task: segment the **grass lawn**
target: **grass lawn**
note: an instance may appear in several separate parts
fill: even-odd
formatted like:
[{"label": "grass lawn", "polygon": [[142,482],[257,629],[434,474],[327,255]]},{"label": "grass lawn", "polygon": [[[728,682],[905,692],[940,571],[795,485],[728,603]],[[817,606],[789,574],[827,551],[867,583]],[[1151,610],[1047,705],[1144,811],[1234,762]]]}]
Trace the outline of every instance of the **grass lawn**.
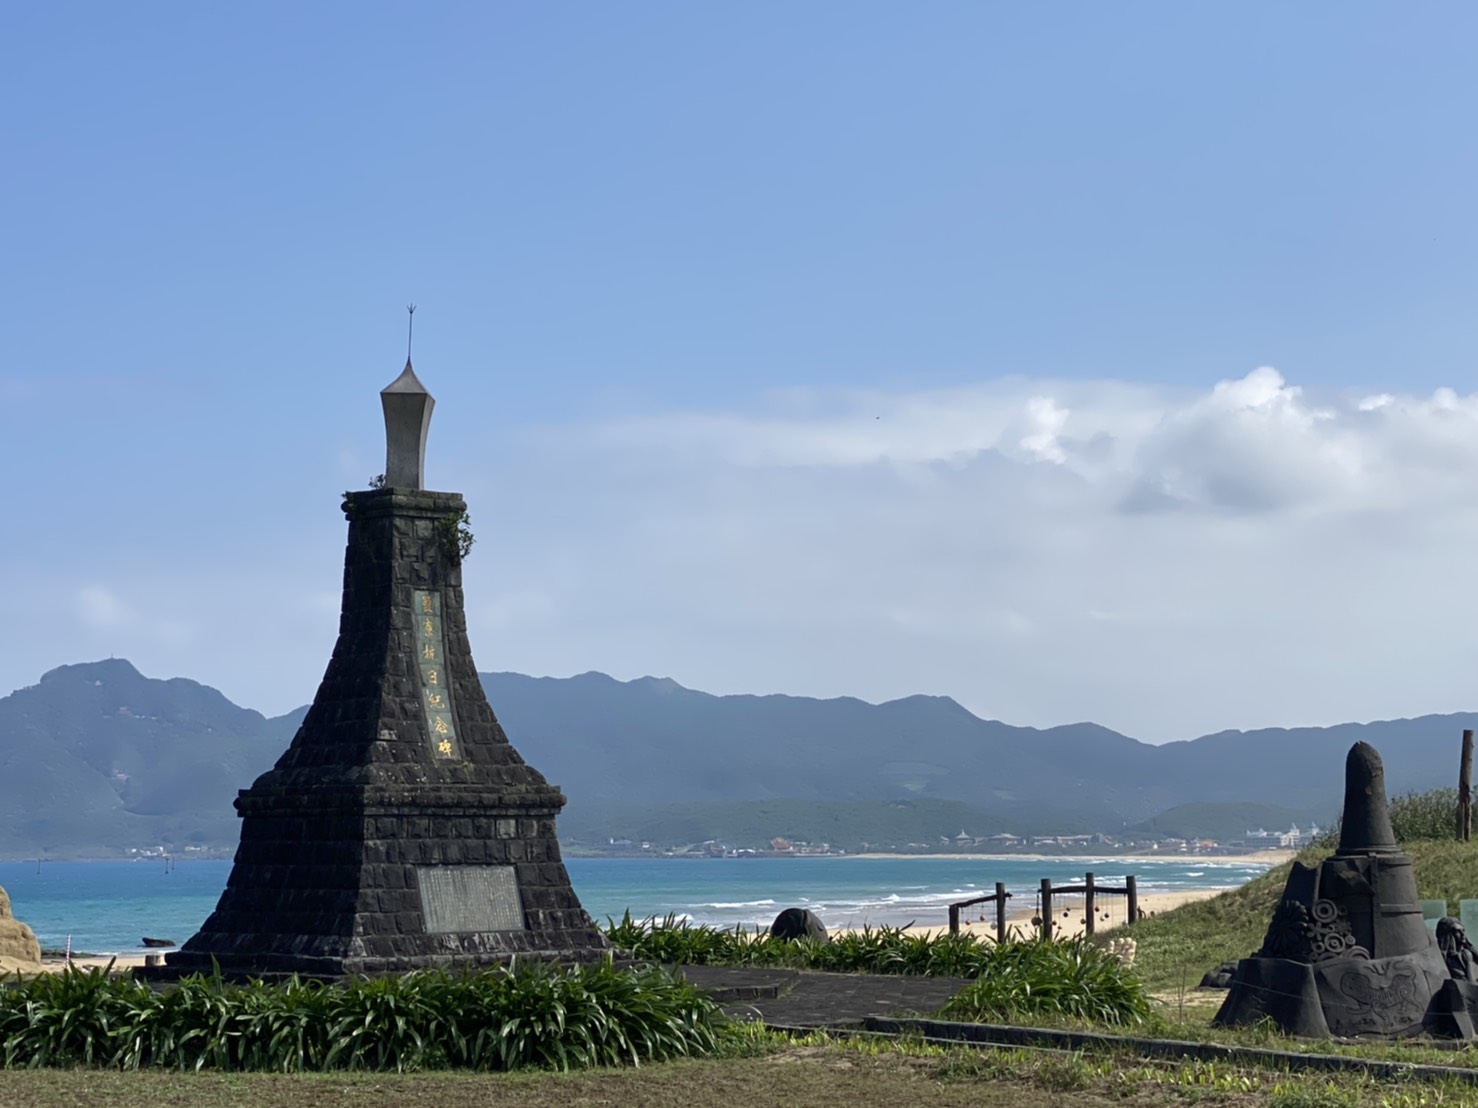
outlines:
[{"label": "grass lawn", "polygon": [[0,1071],[0,1103],[9,1108],[70,1108],[81,1105],[138,1108],[251,1106],[255,1108],[467,1108],[502,1105],[550,1108],[608,1105],[623,1108],[689,1108],[696,1105],[741,1105],[745,1108],[807,1108],[814,1105],[1026,1108],[1198,1104],[1284,1108],[1413,1108],[1478,1103],[1478,1091],[1443,1085],[1377,1083],[1363,1079],[1294,1076],[1211,1063],[1149,1064],[1132,1059],[1079,1057],[1004,1050],[942,1049],[921,1044],[886,1045],[815,1041],[757,1056],[570,1073],[361,1075],[331,1074],[292,1075],[143,1072],[122,1073],[78,1070]]}]

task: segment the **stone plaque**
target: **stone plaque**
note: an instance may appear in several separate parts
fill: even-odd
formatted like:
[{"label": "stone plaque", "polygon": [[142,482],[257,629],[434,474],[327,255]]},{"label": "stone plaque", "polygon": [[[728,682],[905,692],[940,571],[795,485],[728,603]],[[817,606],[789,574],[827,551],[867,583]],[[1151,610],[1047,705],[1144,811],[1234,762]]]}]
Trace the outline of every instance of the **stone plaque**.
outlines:
[{"label": "stone plaque", "polygon": [[524,915],[514,866],[421,866],[416,869],[426,931],[432,933],[506,931],[525,929]]},{"label": "stone plaque", "polygon": [[444,666],[446,650],[443,632],[441,597],[440,592],[417,590],[413,596],[413,610],[417,632],[417,654],[422,681],[423,705],[425,709],[428,731],[434,752],[439,758],[452,759],[458,757],[456,732],[450,685]]}]

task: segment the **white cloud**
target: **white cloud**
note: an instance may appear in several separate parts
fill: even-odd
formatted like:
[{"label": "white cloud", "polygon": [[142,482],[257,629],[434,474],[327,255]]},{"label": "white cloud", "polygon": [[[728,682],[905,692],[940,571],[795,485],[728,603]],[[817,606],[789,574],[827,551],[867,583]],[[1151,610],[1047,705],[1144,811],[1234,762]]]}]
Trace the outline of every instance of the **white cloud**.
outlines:
[{"label": "white cloud", "polygon": [[102,630],[120,627],[132,622],[136,617],[132,609],[105,587],[94,584],[80,588],[74,598],[75,609],[83,624],[90,628]]},{"label": "white cloud", "polygon": [[[1156,742],[1232,727],[1332,722],[1478,707],[1470,684],[1478,642],[1478,590],[1468,589],[1470,551],[1478,548],[1478,397],[1452,392],[1315,395],[1267,367],[1198,392],[1109,381],[1004,380],[916,393],[789,391],[749,411],[670,412],[489,439],[481,462],[465,456],[451,485],[465,491],[479,539],[465,570],[471,640],[481,668],[562,675],[597,668],[623,678],[659,674],[708,691],[895,697],[918,692],[950,694],[982,715],[1035,726],[1091,719]],[[154,675],[203,679],[246,705],[279,712],[310,698],[333,645],[343,533],[332,491],[271,531],[255,505],[205,555],[186,515],[179,534],[156,533],[161,548],[197,551],[166,564],[145,550],[123,560],[103,544],[39,568],[12,552],[0,568],[37,588],[0,599],[7,620],[41,628],[43,637],[0,657],[16,688],[52,665],[115,653]],[[51,621],[47,596],[70,596],[73,620]]]},{"label": "white cloud", "polygon": [[[1478,625],[1478,598],[1461,587],[1478,534],[1478,396],[1310,396],[1269,367],[1197,394],[1114,382],[1001,381],[930,393],[799,395],[754,413],[675,413],[605,426],[548,431],[544,444],[574,453],[562,498],[569,525],[542,534],[534,548],[507,550],[499,576],[538,582],[541,564],[564,558],[556,612],[531,613],[527,626],[505,610],[499,633],[547,673],[593,668],[665,673],[703,689],[887,696],[941,691],[992,717],[1039,725],[1092,718],[1154,741],[1236,726],[1330,722],[1469,707],[1467,643]],[[581,535],[596,503],[605,527]]]}]

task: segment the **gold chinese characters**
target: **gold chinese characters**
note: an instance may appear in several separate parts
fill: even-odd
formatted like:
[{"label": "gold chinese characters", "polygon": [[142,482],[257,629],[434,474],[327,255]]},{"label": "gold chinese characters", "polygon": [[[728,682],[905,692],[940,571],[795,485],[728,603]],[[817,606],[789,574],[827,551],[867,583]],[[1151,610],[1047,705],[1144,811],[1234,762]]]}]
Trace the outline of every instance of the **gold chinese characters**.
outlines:
[{"label": "gold chinese characters", "polygon": [[455,721],[449,685],[444,679],[444,669],[439,666],[444,645],[441,612],[440,594],[434,590],[417,591],[414,595],[417,658],[420,670],[423,702],[428,730],[433,742],[436,756],[451,759],[457,755]]}]

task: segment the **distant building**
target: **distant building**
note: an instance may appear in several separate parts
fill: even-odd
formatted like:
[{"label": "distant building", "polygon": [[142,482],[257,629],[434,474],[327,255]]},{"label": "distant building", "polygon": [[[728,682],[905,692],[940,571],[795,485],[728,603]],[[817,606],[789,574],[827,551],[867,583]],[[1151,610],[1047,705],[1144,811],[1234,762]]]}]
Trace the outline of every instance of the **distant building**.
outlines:
[{"label": "distant building", "polygon": [[1257,831],[1247,830],[1244,843],[1256,849],[1266,849],[1281,848],[1300,849],[1311,844],[1321,833],[1321,829],[1315,824],[1310,824],[1307,830],[1301,830],[1293,823],[1287,831],[1267,831],[1260,827]]}]

